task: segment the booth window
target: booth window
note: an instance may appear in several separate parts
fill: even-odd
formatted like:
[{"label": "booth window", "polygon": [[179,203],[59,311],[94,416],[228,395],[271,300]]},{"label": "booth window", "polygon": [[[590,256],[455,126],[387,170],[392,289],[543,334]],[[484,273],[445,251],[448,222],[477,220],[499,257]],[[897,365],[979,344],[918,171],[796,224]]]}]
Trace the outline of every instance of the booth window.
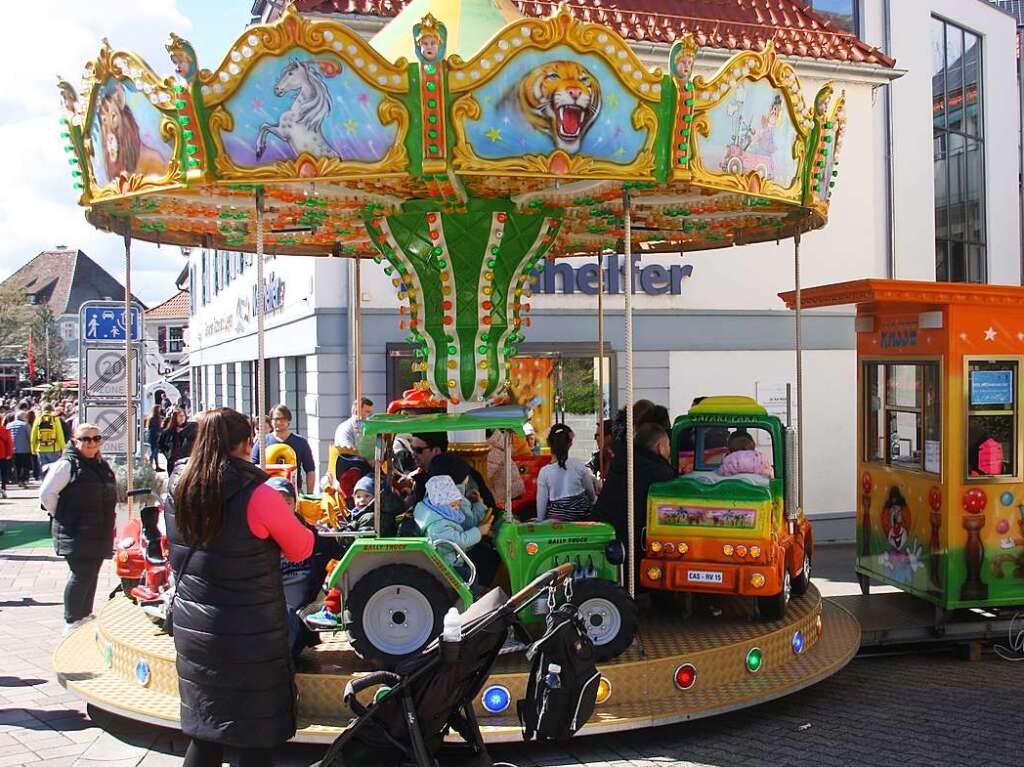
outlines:
[{"label": "booth window", "polygon": [[864,459],[869,462],[885,463],[893,466],[937,474],[941,472],[941,411],[939,366],[937,362],[877,363],[866,363],[864,373]]},{"label": "booth window", "polygon": [[1017,470],[1018,362],[1003,360],[973,360],[968,363],[967,412],[967,473],[969,477],[997,477],[1016,476]]}]

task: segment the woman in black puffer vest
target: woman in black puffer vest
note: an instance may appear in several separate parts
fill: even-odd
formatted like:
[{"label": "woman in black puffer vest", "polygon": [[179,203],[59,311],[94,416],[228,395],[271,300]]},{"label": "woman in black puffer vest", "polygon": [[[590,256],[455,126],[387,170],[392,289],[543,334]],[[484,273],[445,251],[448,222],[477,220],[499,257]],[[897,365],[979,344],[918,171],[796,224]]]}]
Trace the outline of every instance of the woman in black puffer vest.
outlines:
[{"label": "woman in black puffer vest", "polygon": [[71,572],[64,594],[65,635],[87,621],[91,614],[100,570],[104,560],[112,558],[116,501],[116,482],[114,473],[100,453],[102,438],[96,425],[82,422],[75,430],[72,443],[67,446],[60,459],[49,466],[40,489],[40,500],[52,518],[51,528],[55,552],[66,559]]},{"label": "woman in black puffer vest", "polygon": [[279,564],[281,555],[294,562],[308,558],[313,550],[314,534],[300,523],[278,494],[264,483],[268,476],[248,460],[252,436],[248,418],[226,407],[201,414],[192,456],[174,465],[164,512],[177,584],[173,620],[183,733],[193,738],[185,757],[184,767],[220,766],[225,745],[240,749],[240,767],[271,764],[271,751],[295,734],[295,694],[286,620],[286,605]]}]

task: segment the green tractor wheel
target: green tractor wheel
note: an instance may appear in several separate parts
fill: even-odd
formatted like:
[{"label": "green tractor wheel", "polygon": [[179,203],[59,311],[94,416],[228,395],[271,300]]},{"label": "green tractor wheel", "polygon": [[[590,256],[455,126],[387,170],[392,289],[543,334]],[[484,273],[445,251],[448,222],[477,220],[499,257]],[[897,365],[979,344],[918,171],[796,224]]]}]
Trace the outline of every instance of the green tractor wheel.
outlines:
[{"label": "green tractor wheel", "polygon": [[369,572],[360,579],[351,590],[345,608],[346,627],[352,647],[363,658],[369,662],[390,667],[407,657],[417,653],[441,633],[445,613],[453,602],[451,595],[432,575],[414,565],[398,564],[378,568]]},{"label": "green tractor wheel", "polygon": [[607,661],[619,655],[632,644],[637,625],[637,606],[617,583],[597,578],[589,578],[574,582],[572,601],[577,607],[595,647],[595,653],[597,661]]}]

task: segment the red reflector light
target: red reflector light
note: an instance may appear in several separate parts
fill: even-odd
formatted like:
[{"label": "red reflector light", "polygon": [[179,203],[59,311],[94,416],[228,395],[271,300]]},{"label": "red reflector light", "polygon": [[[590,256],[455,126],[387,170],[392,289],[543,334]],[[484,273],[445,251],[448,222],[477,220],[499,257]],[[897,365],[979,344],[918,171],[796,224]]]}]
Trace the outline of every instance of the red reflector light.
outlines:
[{"label": "red reflector light", "polygon": [[686,663],[677,667],[674,674],[674,681],[677,688],[681,690],[686,690],[690,688],[695,684],[697,671],[692,664]]}]

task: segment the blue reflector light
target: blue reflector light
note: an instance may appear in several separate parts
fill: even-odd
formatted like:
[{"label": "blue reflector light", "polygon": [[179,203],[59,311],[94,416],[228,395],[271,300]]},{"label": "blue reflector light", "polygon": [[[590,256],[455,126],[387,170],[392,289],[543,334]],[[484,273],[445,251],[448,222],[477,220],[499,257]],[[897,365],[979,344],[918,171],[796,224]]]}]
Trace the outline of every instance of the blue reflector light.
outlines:
[{"label": "blue reflector light", "polygon": [[484,690],[482,697],[482,704],[485,710],[491,714],[499,714],[507,710],[510,704],[510,693],[505,687],[498,685],[493,685]]},{"label": "blue reflector light", "polygon": [[795,654],[801,654],[804,648],[804,637],[801,630],[797,630],[794,634],[792,640],[792,649]]},{"label": "blue reflector light", "polygon": [[148,686],[150,679],[150,668],[148,663],[144,658],[137,661],[135,668],[135,677],[138,684],[144,687]]}]

